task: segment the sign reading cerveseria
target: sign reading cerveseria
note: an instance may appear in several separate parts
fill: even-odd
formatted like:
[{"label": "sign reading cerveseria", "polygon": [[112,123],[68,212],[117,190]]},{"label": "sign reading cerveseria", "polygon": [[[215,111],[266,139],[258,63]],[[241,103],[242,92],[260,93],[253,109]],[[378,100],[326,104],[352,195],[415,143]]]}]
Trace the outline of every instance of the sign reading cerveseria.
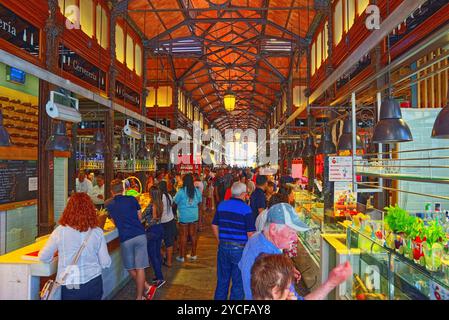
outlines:
[{"label": "sign reading cerveseria", "polygon": [[0,37],[32,55],[38,57],[39,55],[39,29],[29,23],[4,6],[0,4]]},{"label": "sign reading cerveseria", "polygon": [[124,84],[118,81],[116,81],[116,88],[115,92],[116,98],[123,100],[128,103],[138,108],[140,108],[141,102],[141,95],[137,92],[124,85]]},{"label": "sign reading cerveseria", "polygon": [[60,68],[78,78],[96,87],[103,91],[107,90],[106,89],[106,73],[101,70],[96,66],[91,63],[73,51],[63,45],[60,45],[59,50],[59,64]]}]

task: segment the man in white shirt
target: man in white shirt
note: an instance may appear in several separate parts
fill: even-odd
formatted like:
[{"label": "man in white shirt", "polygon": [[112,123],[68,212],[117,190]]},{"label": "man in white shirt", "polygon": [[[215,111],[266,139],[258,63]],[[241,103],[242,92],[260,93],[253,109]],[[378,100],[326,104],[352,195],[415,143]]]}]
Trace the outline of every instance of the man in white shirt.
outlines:
[{"label": "man in white shirt", "polygon": [[103,207],[104,203],[104,180],[103,176],[99,175],[96,178],[96,180],[97,184],[92,188],[92,192],[89,194],[93,202],[96,206],[97,208],[102,207]]},{"label": "man in white shirt", "polygon": [[84,172],[80,171],[77,179],[76,180],[76,192],[83,192],[89,194],[91,194],[93,188],[92,183],[91,181],[86,178],[86,174]]}]

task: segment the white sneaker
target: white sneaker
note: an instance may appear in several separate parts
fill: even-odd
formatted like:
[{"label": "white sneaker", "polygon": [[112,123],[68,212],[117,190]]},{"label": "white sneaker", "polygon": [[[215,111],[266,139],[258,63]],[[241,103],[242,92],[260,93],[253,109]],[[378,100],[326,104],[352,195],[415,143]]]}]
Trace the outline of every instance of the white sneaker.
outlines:
[{"label": "white sneaker", "polygon": [[176,260],[180,262],[185,262],[185,261],[184,257],[180,257],[178,256],[177,255]]},{"label": "white sneaker", "polygon": [[188,254],[186,257],[190,260],[194,261],[197,260],[197,256],[195,255],[196,256],[192,256]]}]

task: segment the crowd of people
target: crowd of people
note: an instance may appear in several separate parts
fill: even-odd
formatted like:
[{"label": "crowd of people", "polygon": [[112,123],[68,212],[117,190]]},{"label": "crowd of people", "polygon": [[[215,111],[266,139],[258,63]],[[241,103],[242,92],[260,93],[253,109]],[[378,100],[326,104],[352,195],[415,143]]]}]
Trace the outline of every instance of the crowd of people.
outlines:
[{"label": "crowd of people", "polygon": [[[147,175],[145,191],[149,193],[150,203],[143,211],[135,197],[126,194],[122,177],[118,177],[111,182],[111,197],[104,195],[104,180],[101,175],[97,175],[94,186],[89,175],[81,172],[76,180],[76,191],[70,197],[57,227],[39,256],[42,261],[49,261],[57,250],[59,257],[57,279],[62,285],[62,299],[102,299],[102,287],[101,270],[110,266],[111,262],[102,231],[98,226],[96,209],[104,207],[118,230],[123,265],[136,284],[136,299],[145,301],[152,293],[152,288],[161,288],[166,282],[162,270],[163,266],[171,268],[175,260],[180,263],[197,260],[198,233],[207,225],[206,214],[212,218],[212,230],[217,240],[217,282],[214,298],[218,300],[269,299],[322,299],[339,284],[352,274],[351,266],[347,264],[339,266],[332,271],[327,281],[309,295],[302,297],[296,292],[294,284],[302,277],[292,263],[291,257],[295,255],[298,241],[297,232],[307,231],[308,227],[298,217],[294,209],[294,191],[292,184],[303,182],[292,178],[289,171],[285,176],[269,176],[261,174],[259,170],[227,168],[212,170],[207,167],[200,173],[182,175],[175,171],[164,171]],[[76,279],[70,276],[71,261],[77,252],[81,257],[77,265],[82,276]],[[151,266],[154,274],[151,284],[146,279],[145,269]],[[78,250],[85,242],[89,244],[83,249]],[[75,288],[66,284],[76,284]]]}]

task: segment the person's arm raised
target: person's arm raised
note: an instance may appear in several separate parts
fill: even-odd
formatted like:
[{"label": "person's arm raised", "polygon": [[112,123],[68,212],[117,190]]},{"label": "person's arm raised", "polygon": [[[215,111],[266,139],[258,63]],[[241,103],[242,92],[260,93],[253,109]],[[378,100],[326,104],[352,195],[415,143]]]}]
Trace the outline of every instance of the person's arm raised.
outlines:
[{"label": "person's arm raised", "polygon": [[326,282],[319,287],[308,295],[303,298],[306,300],[322,300],[334,289],[340,284],[344,282],[348,277],[352,275],[352,267],[348,261],[345,263],[340,265],[335,268],[330,272],[329,277]]}]

